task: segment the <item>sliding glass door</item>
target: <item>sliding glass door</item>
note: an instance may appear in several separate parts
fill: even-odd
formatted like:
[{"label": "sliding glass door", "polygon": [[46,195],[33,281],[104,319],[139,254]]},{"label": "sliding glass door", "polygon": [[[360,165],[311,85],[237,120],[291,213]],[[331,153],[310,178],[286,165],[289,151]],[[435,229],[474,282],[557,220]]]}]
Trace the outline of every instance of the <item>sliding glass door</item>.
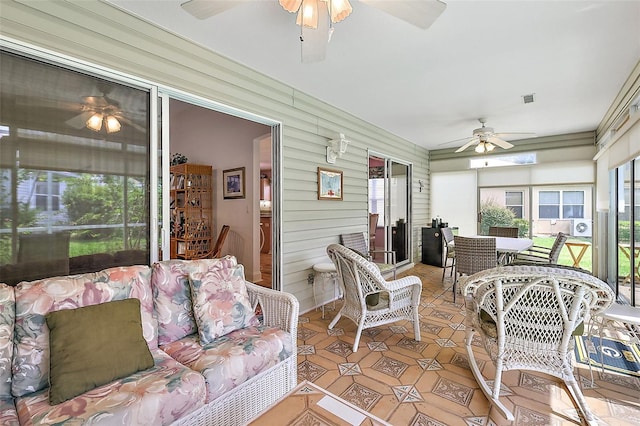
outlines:
[{"label": "sliding glass door", "polygon": [[378,250],[386,250],[395,251],[397,264],[408,263],[411,258],[411,251],[410,202],[410,194],[411,164],[370,152],[369,159],[369,194],[370,242],[371,247]]},{"label": "sliding glass door", "polygon": [[551,247],[559,231],[570,236],[560,254],[558,263],[592,271],[592,185],[538,185],[531,186],[493,187],[479,189],[480,211],[478,227],[480,234],[487,235],[490,226],[519,227],[519,237],[530,237],[534,239],[534,245]]},{"label": "sliding glass door", "polygon": [[23,56],[15,52],[1,51],[0,56],[0,281],[14,284],[21,280],[30,280],[47,276],[96,271],[111,266],[151,262],[150,239],[150,91],[81,70]]},{"label": "sliding glass door", "polygon": [[639,266],[640,251],[640,157],[621,166],[616,169],[616,196],[611,198],[617,200],[614,207],[616,214],[616,247],[610,252],[617,253],[617,267],[615,272],[609,275],[616,276],[617,294],[634,306],[638,306],[638,295],[640,284],[640,270]]}]

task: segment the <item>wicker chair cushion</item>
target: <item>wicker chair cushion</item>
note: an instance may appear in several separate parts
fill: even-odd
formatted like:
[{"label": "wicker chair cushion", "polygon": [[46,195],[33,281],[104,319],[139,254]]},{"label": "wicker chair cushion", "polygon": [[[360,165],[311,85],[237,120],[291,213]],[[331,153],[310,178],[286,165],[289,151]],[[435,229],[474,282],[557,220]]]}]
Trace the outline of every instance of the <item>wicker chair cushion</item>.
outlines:
[{"label": "wicker chair cushion", "polygon": [[[481,328],[486,335],[491,338],[497,338],[497,328],[495,320],[482,308],[479,315],[479,324]],[[580,336],[584,334],[584,322],[580,322],[573,331],[572,335],[576,336]]]}]

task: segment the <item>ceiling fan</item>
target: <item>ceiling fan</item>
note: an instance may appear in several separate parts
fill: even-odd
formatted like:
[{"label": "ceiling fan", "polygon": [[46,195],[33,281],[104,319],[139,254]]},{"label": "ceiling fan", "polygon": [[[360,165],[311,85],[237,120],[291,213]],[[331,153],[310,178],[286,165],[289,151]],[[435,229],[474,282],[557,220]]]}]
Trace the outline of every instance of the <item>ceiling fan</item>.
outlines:
[{"label": "ceiling fan", "polygon": [[527,132],[513,132],[495,133],[493,127],[485,127],[486,119],[484,118],[479,118],[478,120],[482,126],[473,130],[473,136],[469,138],[468,137],[447,142],[441,145],[462,141],[468,141],[454,152],[459,153],[465,150],[471,146],[477,144],[475,151],[478,153],[486,153],[494,150],[496,146],[505,149],[513,148],[513,144],[509,143],[501,138],[510,135],[534,135],[533,133]]},{"label": "ceiling fan", "polygon": [[[328,44],[334,31],[333,24],[342,21],[353,12],[349,0],[279,0],[279,4],[288,12],[297,13],[296,23],[301,27],[300,37],[301,45],[302,63],[318,62],[324,60]],[[446,8],[445,2],[437,0],[359,0],[360,2],[376,8],[422,29],[428,29]],[[180,5],[183,9],[198,19],[205,19],[223,12],[242,3],[256,0],[190,0]]]},{"label": "ceiling fan", "polygon": [[121,123],[124,123],[142,132],[147,132],[144,128],[126,118],[121,110],[119,102],[113,99],[108,96],[109,89],[105,86],[99,88],[101,95],[95,96],[84,96],[81,106],[81,113],[66,121],[66,124],[77,129],[81,129],[85,127],[99,133],[103,128],[108,133],[115,133],[121,130]]}]

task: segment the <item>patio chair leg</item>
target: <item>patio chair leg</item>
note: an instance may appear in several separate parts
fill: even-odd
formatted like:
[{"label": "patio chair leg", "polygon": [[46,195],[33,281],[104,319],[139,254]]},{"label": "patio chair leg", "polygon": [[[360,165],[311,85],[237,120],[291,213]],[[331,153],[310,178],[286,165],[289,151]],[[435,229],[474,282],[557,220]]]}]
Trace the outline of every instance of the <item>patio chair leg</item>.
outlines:
[{"label": "patio chair leg", "polygon": [[339,311],[332,321],[330,323],[328,327],[328,329],[332,329],[341,317],[342,313],[341,315],[342,310],[340,311]]},{"label": "patio chair leg", "polygon": [[416,306],[417,307],[413,307],[413,318],[414,336],[416,341],[421,341],[421,335],[419,317],[418,311],[418,307]]},{"label": "patio chair leg", "polygon": [[357,352],[358,347],[362,331],[364,327],[364,322],[365,318],[363,315],[360,319],[354,342],[353,349],[353,353]]},{"label": "patio chair leg", "polygon": [[514,417],[511,411],[499,401],[499,392],[501,380],[501,372],[496,368],[496,377],[494,383],[494,389],[498,389],[494,398],[494,393],[482,375],[474,355],[471,344],[475,331],[472,327],[468,327],[466,333],[465,344],[471,370],[482,391],[486,397],[500,413],[503,416],[509,421],[513,421]]},{"label": "patio chair leg", "polygon": [[566,385],[570,395],[578,407],[578,411],[589,426],[597,426],[598,424],[596,417],[592,413],[589,408],[585,398],[574,376],[571,378],[565,381]]}]

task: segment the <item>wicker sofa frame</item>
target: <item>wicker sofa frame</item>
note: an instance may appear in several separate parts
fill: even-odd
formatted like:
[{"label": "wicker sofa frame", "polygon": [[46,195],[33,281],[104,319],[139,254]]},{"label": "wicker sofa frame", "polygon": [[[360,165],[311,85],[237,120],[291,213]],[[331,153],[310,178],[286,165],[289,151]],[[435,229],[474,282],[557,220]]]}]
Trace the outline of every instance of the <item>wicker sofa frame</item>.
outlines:
[{"label": "wicker sofa frame", "polygon": [[291,356],[278,364],[246,381],[193,413],[174,422],[172,426],[228,426],[243,425],[280,399],[297,385],[297,331],[299,303],[293,295],[265,288],[250,282],[246,282],[247,290],[253,307],[260,305],[263,311],[263,325],[278,327],[290,333],[293,340],[293,352]]}]

